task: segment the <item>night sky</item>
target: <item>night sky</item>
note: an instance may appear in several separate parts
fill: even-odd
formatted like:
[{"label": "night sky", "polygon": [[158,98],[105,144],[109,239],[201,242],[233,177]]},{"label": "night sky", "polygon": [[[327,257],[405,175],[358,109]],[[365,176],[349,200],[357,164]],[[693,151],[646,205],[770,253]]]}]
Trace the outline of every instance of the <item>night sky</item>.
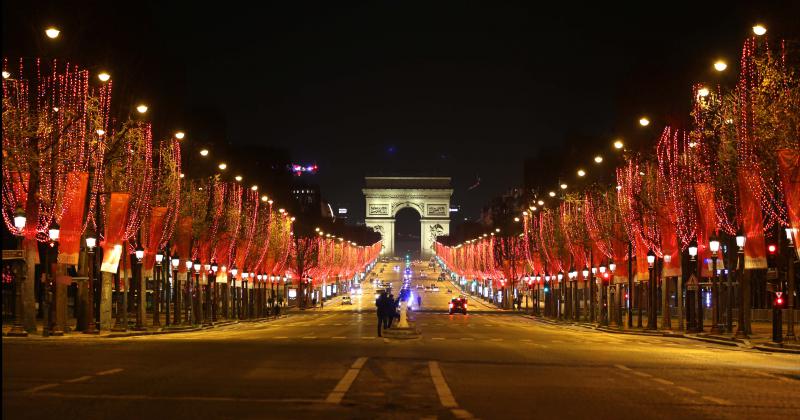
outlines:
[{"label": "night sky", "polygon": [[[640,2],[616,6],[557,2],[564,7],[543,7],[537,2],[389,1],[360,4],[340,2],[280,2],[256,6],[251,2],[65,2],[3,1],[3,56],[68,55],[87,67],[109,69],[117,85],[116,97],[150,103],[156,128],[166,134],[177,128],[186,129],[188,142],[211,142],[218,148],[253,143],[288,149],[294,161],[317,163],[321,172],[309,181],[321,184],[323,196],[335,203],[348,203],[355,217],[363,217],[362,178],[365,174],[432,174],[453,176],[454,202],[463,206],[467,216],[474,217],[489,199],[511,187],[522,185],[523,160],[543,156],[572,173],[578,160],[589,162],[596,152],[608,152],[611,139],[620,135],[632,143],[652,141],[666,122],[685,125],[692,81],[733,83],[740,45],[756,21],[767,26],[770,35],[799,38],[799,2]],[[61,27],[64,36],[56,47],[45,43],[41,31],[49,23]],[[714,59],[725,58],[734,71],[721,80],[711,72]],[[214,130],[191,131],[197,114],[213,121]],[[637,131],[636,120],[643,113],[655,120],[650,132]],[[480,186],[467,191],[479,177]]]}]

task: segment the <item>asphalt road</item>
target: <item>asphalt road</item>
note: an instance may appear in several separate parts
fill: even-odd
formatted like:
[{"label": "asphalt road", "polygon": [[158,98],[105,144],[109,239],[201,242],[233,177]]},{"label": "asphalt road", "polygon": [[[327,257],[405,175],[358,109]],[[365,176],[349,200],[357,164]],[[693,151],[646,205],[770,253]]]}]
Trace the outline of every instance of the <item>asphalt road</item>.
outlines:
[{"label": "asphalt road", "polygon": [[[3,339],[3,419],[64,418],[278,418],[658,418],[800,418],[800,356],[766,353],[681,339],[613,334],[577,327],[555,326],[508,313],[482,313],[463,316],[429,312],[414,314],[422,338],[402,341],[375,338],[376,317],[367,305],[343,311],[329,304],[324,311],[309,311],[270,322],[239,324],[208,331],[120,339],[66,338]],[[447,297],[428,297],[428,302],[447,301]]]}]

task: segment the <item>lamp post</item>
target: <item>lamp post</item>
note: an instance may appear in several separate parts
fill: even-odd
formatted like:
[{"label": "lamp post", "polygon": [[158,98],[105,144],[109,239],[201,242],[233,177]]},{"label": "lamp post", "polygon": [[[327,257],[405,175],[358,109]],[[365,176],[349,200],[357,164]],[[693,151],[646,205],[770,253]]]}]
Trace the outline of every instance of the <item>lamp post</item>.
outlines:
[{"label": "lamp post", "polygon": [[142,262],[145,250],[139,244],[135,250],[136,266],[135,271],[137,288],[139,294],[136,303],[136,323],[134,329],[138,331],[145,330],[143,323],[144,313],[146,301],[145,300],[146,293],[145,292],[146,287],[142,275]]},{"label": "lamp post", "polygon": [[746,323],[746,314],[749,310],[749,281],[745,283],[744,274],[744,248],[746,241],[746,237],[740,229],[736,236],[736,244],[738,249],[737,254],[737,262],[736,271],[739,284],[739,291],[740,301],[738,317],[737,330],[735,336],[738,338],[748,338]]},{"label": "lamp post", "polygon": [[212,325],[211,318],[211,307],[212,299],[211,301],[212,287],[212,279],[211,264],[207,261],[203,266],[204,271],[202,272],[206,275],[205,297],[203,305],[205,305],[203,312],[203,325],[206,326]]},{"label": "lamp post", "polygon": [[88,228],[85,237],[87,252],[89,258],[88,267],[88,284],[87,307],[87,317],[88,321],[87,328],[82,332],[85,334],[99,334],[95,321],[94,300],[94,289],[96,257],[95,249],[97,240],[96,235],[93,229]]},{"label": "lamp post", "polygon": [[180,261],[179,256],[176,251],[171,255],[172,286],[167,282],[167,298],[168,304],[166,308],[166,324],[170,326],[170,319],[169,315],[171,299],[170,293],[174,291],[175,300],[174,313],[174,324],[178,326],[181,322],[181,310],[180,312],[181,294],[180,285],[178,279],[178,272]]},{"label": "lamp post", "polygon": [[719,280],[717,270],[717,262],[720,243],[715,233],[711,237],[709,240],[709,249],[711,253],[712,263],[712,328],[711,333],[722,333],[719,299]]},{"label": "lamp post", "polygon": [[233,285],[231,297],[231,303],[232,309],[231,307],[232,312],[231,317],[238,319],[238,307],[237,303],[238,299],[238,289],[236,285],[237,280],[236,278],[238,273],[238,269],[235,264],[231,268],[230,272],[232,276],[231,283]]},{"label": "lamp post", "polygon": [[195,312],[194,316],[196,324],[201,324],[203,320],[203,314],[201,306],[202,302],[200,299],[201,298],[200,279],[200,271],[202,267],[201,261],[197,257],[192,263],[194,271],[195,279],[195,286],[193,292],[193,299],[195,307]]},{"label": "lamp post", "polygon": [[193,315],[193,301],[191,293],[192,277],[192,268],[193,264],[191,259],[187,258],[185,262],[186,272],[186,280],[184,290],[181,292],[184,293],[183,300],[184,317],[183,324],[186,325],[192,325],[192,320],[189,314]]},{"label": "lamp post", "polygon": [[794,238],[797,233],[797,228],[787,227],[785,231],[788,243],[788,255],[787,262],[788,266],[787,273],[787,296],[788,294],[787,305],[788,309],[787,316],[787,330],[785,338],[786,341],[796,341],[797,339],[794,332],[794,325],[795,321],[794,316],[795,282],[796,281],[794,271],[795,247]]},{"label": "lamp post", "polygon": [[559,296],[556,309],[557,317],[560,321],[564,316],[563,311],[561,306],[564,301],[564,288],[565,290],[564,281],[564,275],[563,271],[558,273],[557,277],[559,288]]},{"label": "lamp post", "polygon": [[[22,319],[24,315],[23,310],[23,306],[22,289],[27,272],[26,268],[19,268],[19,264],[14,264],[15,276],[15,301],[14,305],[15,313],[13,325],[7,336],[24,337],[29,336],[22,324]],[[25,210],[20,207],[15,210],[13,221],[16,232],[12,232],[19,238],[17,241],[17,249],[22,249],[21,239],[24,233],[23,231],[27,221]],[[24,256],[24,251],[21,252]]]},{"label": "lamp post", "polygon": [[[609,282],[613,279],[613,275],[616,269],[616,265],[612,260],[609,264],[608,269],[609,273],[608,276]],[[601,270],[603,271],[604,267],[601,266]],[[606,324],[607,326],[608,324],[608,320]],[[605,274],[603,277],[605,278]]]},{"label": "lamp post", "polygon": [[153,314],[153,327],[161,327],[160,316],[161,290],[161,276],[162,262],[165,254],[160,250],[158,250],[155,255],[154,283]]},{"label": "lamp post", "polygon": [[648,307],[648,318],[647,329],[656,329],[656,317],[657,315],[655,301],[655,261],[656,257],[653,251],[649,250],[647,254],[647,260],[649,269],[648,292],[649,290]]},{"label": "lamp post", "polygon": [[212,314],[211,315],[211,320],[212,324],[217,321],[217,309],[219,293],[218,291],[218,287],[216,283],[217,275],[219,266],[214,260],[210,266],[212,275],[213,295],[211,307]]},{"label": "lamp post", "polygon": [[[703,320],[704,312],[702,304],[702,291],[698,281],[695,297],[696,301],[694,306],[696,314],[693,318],[694,327],[696,331],[701,332],[703,331]],[[688,246],[688,251],[690,258],[690,263],[692,274],[695,274],[698,262],[697,260],[698,250],[698,246],[697,241],[693,239]]]},{"label": "lamp post", "polygon": [[[44,320],[43,325],[43,336],[48,337],[51,333],[54,335],[63,335],[63,332],[55,328],[51,331],[51,322],[53,317],[51,311],[54,305],[52,301],[53,297],[53,275],[48,256],[52,251],[48,249],[45,257],[44,272],[47,273],[44,290],[43,309]],[[60,236],[60,225],[54,220],[47,232],[50,240],[50,246],[54,249],[57,256],[57,247]]]}]

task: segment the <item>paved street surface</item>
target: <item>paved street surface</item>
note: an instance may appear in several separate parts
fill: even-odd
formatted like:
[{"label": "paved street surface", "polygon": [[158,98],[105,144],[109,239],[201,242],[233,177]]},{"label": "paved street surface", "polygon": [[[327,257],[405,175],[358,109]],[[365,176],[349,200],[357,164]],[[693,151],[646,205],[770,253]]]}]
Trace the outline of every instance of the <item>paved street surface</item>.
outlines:
[{"label": "paved street surface", "polygon": [[[432,311],[413,314],[422,337],[415,340],[377,339],[373,291],[365,289],[359,304],[337,305],[335,299],[322,310],[303,311],[275,321],[232,325],[208,331],[117,339],[3,339],[3,415],[4,419],[61,418],[348,418],[780,418],[800,418],[800,356],[757,351],[674,338],[612,334],[584,328],[553,325],[505,312],[446,315],[448,296],[441,285],[440,291],[423,293],[423,305]],[[379,277],[397,283],[400,277],[388,266]]]}]

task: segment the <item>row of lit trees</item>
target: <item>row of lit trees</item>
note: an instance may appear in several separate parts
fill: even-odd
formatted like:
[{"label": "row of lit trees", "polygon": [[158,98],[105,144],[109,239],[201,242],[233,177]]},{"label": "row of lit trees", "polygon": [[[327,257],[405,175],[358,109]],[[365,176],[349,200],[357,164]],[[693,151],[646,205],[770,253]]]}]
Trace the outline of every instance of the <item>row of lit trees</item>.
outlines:
[{"label": "row of lit trees", "polygon": [[[756,25],[753,37],[746,40],[742,50],[739,81],[732,87],[697,84],[692,88],[692,110],[687,129],[665,127],[654,148],[646,153],[627,150],[621,140],[614,141],[613,149],[623,152],[613,185],[585,182],[589,173],[583,168],[576,169],[577,178],[585,180],[583,189],[570,193],[565,182],[540,197],[535,197],[516,219],[520,228],[510,229],[502,239],[498,230],[450,247],[439,244],[437,252],[451,269],[464,276],[494,278],[499,286],[524,276],[530,283],[553,281],[558,297],[568,305],[565,316],[577,317],[575,283],[585,282],[592,302],[601,307],[624,307],[621,290],[624,286],[640,307],[645,300],[649,311],[648,327],[656,329],[657,287],[662,286],[662,296],[669,296],[673,286],[682,291],[682,283],[692,273],[712,280],[713,330],[732,330],[733,288],[730,281],[735,274],[741,288],[738,335],[749,334],[750,277],[753,271],[768,269],[768,256],[785,243],[787,303],[792,308],[796,281],[793,270],[800,223],[800,82],[796,52],[788,50],[786,42],[769,43],[764,26]],[[727,277],[727,326],[720,325],[720,276]],[[697,328],[702,328],[702,309],[699,295],[687,300]],[[608,278],[616,294],[607,297],[605,287],[593,291],[596,277]],[[509,261],[526,261],[524,269],[511,272],[503,265]],[[664,299],[662,326],[671,327],[668,302]],[[727,70],[727,64],[719,60],[713,65],[717,71]],[[638,123],[645,127],[651,121],[643,116]],[[592,159],[598,165],[605,161],[600,154]],[[585,316],[594,320],[595,310],[589,310]],[[607,322],[609,313],[596,313]],[[523,246],[507,246],[508,242],[521,242]],[[683,300],[678,298],[679,309],[683,310]],[[791,317],[788,335],[793,336]],[[782,298],[780,287],[775,302]],[[632,325],[631,310],[627,322]]]},{"label": "row of lit trees", "polygon": [[[19,237],[24,254],[25,268],[17,283],[17,318],[28,332],[35,328],[34,280],[39,264],[43,278],[40,296],[46,331],[60,332],[66,317],[66,305],[54,311],[53,304],[66,293],[68,266],[75,266],[79,276],[89,276],[88,295],[91,300],[97,289],[100,299],[99,320],[105,330],[111,325],[112,288],[117,290],[117,327],[127,329],[127,302],[131,286],[137,293],[137,326],[141,326],[146,305],[146,280],[152,278],[174,292],[176,316],[185,306],[198,315],[205,305],[206,313],[216,308],[217,301],[232,302],[233,295],[254,287],[264,288],[267,279],[281,278],[285,284],[293,273],[292,259],[298,252],[297,242],[292,239],[294,217],[258,191],[258,185],[244,186],[242,174],[227,182],[221,175],[232,170],[226,162],[218,162],[214,176],[191,180],[182,172],[182,158],[209,160],[210,149],[201,147],[189,154],[182,151],[187,135],[181,130],[157,141],[147,117],[148,105],[138,104],[130,114],[115,112],[112,107],[112,77],[106,72],[94,73],[66,61],[33,59],[3,60],[3,167],[2,212],[7,231]],[[336,276],[363,268],[368,262],[362,258],[345,270],[335,269]],[[361,248],[348,241],[340,246],[349,254]],[[86,331],[95,333],[91,304],[86,309],[91,321]],[[48,27],[47,37],[55,39],[61,32]],[[168,265],[176,269],[170,283]],[[225,285],[221,296],[214,283]],[[94,284],[97,271],[101,273],[99,285]],[[22,333],[22,326],[18,324],[15,333]]]}]

